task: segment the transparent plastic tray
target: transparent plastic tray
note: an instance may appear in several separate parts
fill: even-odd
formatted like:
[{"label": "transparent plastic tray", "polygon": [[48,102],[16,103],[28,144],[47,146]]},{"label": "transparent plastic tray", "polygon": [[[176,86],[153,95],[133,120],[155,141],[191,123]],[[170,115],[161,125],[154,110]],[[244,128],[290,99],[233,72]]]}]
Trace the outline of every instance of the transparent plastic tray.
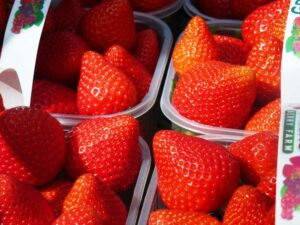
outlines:
[{"label": "transparent plastic tray", "polygon": [[155,30],[158,34],[161,48],[160,54],[158,60],[154,74],[152,80],[149,91],[140,103],[133,107],[124,111],[117,113],[107,115],[91,116],[80,115],[62,114],[51,114],[65,127],[71,127],[76,125],[84,120],[89,119],[100,117],[110,117],[124,114],[128,114],[134,116],[135,118],[139,118],[151,109],[154,104],[156,100],[161,83],[166,67],[171,50],[173,39],[172,33],[169,27],[160,19],[143,13],[135,12],[134,15],[136,24],[144,25]]},{"label": "transparent plastic tray", "polygon": [[[173,67],[173,63],[171,59],[169,66],[168,72],[163,91],[160,104],[161,109],[164,114],[171,122],[179,127],[179,129],[194,133],[195,134],[201,134],[222,135],[245,136],[253,134],[255,132],[236,129],[216,127],[202,124],[196,122],[188,119],[180,114],[171,103],[171,94],[173,87],[173,82],[178,79],[177,75]],[[207,23],[210,28],[217,33],[226,34],[228,35],[239,36],[240,28],[234,23],[227,21],[208,21]]]}]

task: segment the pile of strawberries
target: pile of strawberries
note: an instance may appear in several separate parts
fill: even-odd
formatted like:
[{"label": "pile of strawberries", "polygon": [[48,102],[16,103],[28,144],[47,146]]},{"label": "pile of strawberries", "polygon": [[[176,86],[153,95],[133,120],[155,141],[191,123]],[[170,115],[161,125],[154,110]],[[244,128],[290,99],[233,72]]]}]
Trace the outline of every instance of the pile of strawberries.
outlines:
[{"label": "pile of strawberries", "polygon": [[284,0],[278,0],[254,10],[244,21],[242,27],[242,39],[221,35],[213,35],[203,19],[199,17],[194,17],[187,26],[180,40],[176,45],[172,56],[174,68],[177,73],[178,80],[171,100],[173,105],[181,115],[193,121],[203,124],[220,127],[242,129],[257,131],[279,131],[280,109],[280,74],[282,51],[285,26],[290,1]]}]

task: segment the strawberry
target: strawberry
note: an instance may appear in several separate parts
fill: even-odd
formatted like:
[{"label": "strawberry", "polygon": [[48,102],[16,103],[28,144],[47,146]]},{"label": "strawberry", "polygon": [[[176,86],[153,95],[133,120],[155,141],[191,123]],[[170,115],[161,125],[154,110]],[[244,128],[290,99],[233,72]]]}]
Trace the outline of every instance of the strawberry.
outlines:
[{"label": "strawberry", "polygon": [[146,12],[158,10],[168,6],[175,2],[175,0],[129,0],[132,5],[132,6],[134,10]]},{"label": "strawberry", "polygon": [[3,102],[3,99],[1,95],[0,96],[0,112],[1,112],[5,110]]},{"label": "strawberry", "polygon": [[50,225],[55,219],[54,215],[51,208],[49,204],[42,196],[39,192],[29,185],[21,182],[13,177],[4,174],[0,174],[0,191],[1,195],[0,202],[0,218],[1,224],[19,224],[42,225]]},{"label": "strawberry", "polygon": [[72,225],[76,224],[85,225],[105,225],[105,224],[102,219],[98,216],[96,212],[92,207],[88,207],[84,208],[83,207],[81,208],[77,208],[65,213],[64,213],[58,218],[55,221],[52,225]]},{"label": "strawberry", "polygon": [[99,118],[83,122],[76,127],[72,129],[68,136],[69,154],[67,164],[67,171],[70,176],[75,178],[85,173],[92,173],[113,189],[116,191],[124,191],[133,185],[136,180],[141,164],[141,152],[138,139],[139,135],[139,125],[136,119],[127,115],[120,116],[109,118]]},{"label": "strawberry", "polygon": [[54,11],[54,16],[56,24],[57,29],[60,30],[64,31],[69,30],[71,31],[76,30],[77,27],[81,18],[85,13],[85,9],[81,6],[81,4],[79,0],[63,0],[59,5]]},{"label": "strawberry", "polygon": [[56,23],[54,15],[54,11],[50,8],[49,8],[45,22],[43,30],[43,37],[48,35],[56,30]]},{"label": "strawberry", "polygon": [[257,185],[261,180],[270,170],[276,168],[277,162],[278,140],[278,136],[272,133],[268,132],[263,132],[244,138],[243,140],[236,142],[232,144],[228,147],[228,151],[234,155],[240,162],[241,174],[242,179],[246,182],[255,185]]},{"label": "strawberry", "polygon": [[78,110],[77,111],[76,95],[77,95],[75,91],[61,84],[48,81],[44,80],[35,80],[33,83],[32,92],[31,107],[43,109],[45,111],[49,113],[77,114]]},{"label": "strawberry", "polygon": [[88,45],[77,35],[73,33],[69,32],[56,32],[49,35],[42,40],[39,48],[37,60],[36,71],[38,76],[42,78],[49,79],[55,81],[73,84],[77,82],[79,76],[81,59],[82,59],[84,53],[89,50]]},{"label": "strawberry", "polygon": [[278,133],[279,132],[280,124],[280,118],[281,112],[280,103],[280,99],[276,99],[265,106],[263,107],[250,118],[245,127],[245,130],[258,131],[269,131]]},{"label": "strawberry", "polygon": [[228,204],[226,209],[222,224],[227,225],[236,225],[234,224],[245,225],[253,224],[258,225],[264,225],[264,219],[270,207],[270,203],[268,198],[258,190],[251,186],[244,185],[240,187],[235,191]]},{"label": "strawberry", "polygon": [[[0,37],[2,36],[2,32],[4,37],[4,30],[5,32],[8,16],[8,11],[6,7],[6,1],[4,0],[0,0]],[[0,40],[2,39],[1,37]]]},{"label": "strawberry", "polygon": [[105,225],[124,225],[126,220],[127,214],[126,209],[124,204],[115,192],[114,192],[99,179],[91,174],[84,174],[77,179],[74,184],[71,190],[67,196],[64,202],[63,208],[63,212],[66,213],[70,212],[74,210],[79,210],[82,208],[91,208],[95,210],[97,216],[103,220],[106,221]]},{"label": "strawberry", "polygon": [[189,211],[194,211],[209,212],[218,209],[231,195],[236,188],[239,177],[239,168],[238,163],[224,147],[215,143],[196,137],[189,136],[173,131],[168,131],[164,130],[155,134],[153,142],[154,156],[158,174],[158,187],[162,200],[168,208]]},{"label": "strawberry", "polygon": [[20,108],[14,108],[1,113],[0,118],[0,173],[3,173],[11,175],[26,183],[34,185],[40,185],[46,183],[57,175],[64,164],[66,157],[65,141],[64,136],[64,131],[58,121],[42,110],[19,107]]},{"label": "strawberry", "polygon": [[288,12],[290,1],[288,0],[277,0],[273,2],[263,6],[255,10],[249,15],[247,17],[244,21],[242,27],[242,34],[244,41],[251,46],[255,43],[259,43],[261,35],[270,35],[275,37],[282,41],[284,38],[285,28]]},{"label": "strawberry", "polygon": [[214,35],[214,39],[217,45],[217,47],[220,53],[220,61],[221,61],[232,64],[241,65],[245,65],[248,55],[250,49],[248,45],[246,44],[241,40],[233,37],[222,35]]},{"label": "strawberry", "polygon": [[129,50],[132,46],[134,44],[136,33],[132,9],[128,0],[113,0],[109,1],[104,1],[89,10],[83,17],[80,23],[80,32],[82,36],[90,45],[98,50],[104,50],[110,47],[111,45],[116,44],[120,45]]},{"label": "strawberry", "polygon": [[218,220],[211,216],[210,215],[199,212],[187,212],[175,210],[161,209],[163,210],[158,210],[154,212],[152,212],[150,216],[148,225],[171,225],[175,224],[194,225],[220,225],[222,224]]},{"label": "strawberry", "polygon": [[263,193],[272,199],[275,200],[276,194],[276,168],[270,170],[262,179],[258,185],[257,188]]},{"label": "strawberry", "polygon": [[276,38],[269,36],[265,36],[260,38],[259,42],[255,44],[249,54],[246,64],[253,70],[256,75],[257,85],[257,101],[262,104],[267,103],[279,97],[280,97],[280,83],[281,65],[282,51],[283,43]]},{"label": "strawberry", "polygon": [[203,61],[214,60],[219,58],[219,53],[215,42],[213,36],[210,31],[204,20],[197,16],[190,20],[190,21],[185,29],[182,37],[175,47],[172,57],[175,70],[181,75],[194,66]]},{"label": "strawberry", "polygon": [[153,74],[155,70],[160,51],[160,48],[157,34],[154,30],[150,29],[146,29],[138,33],[134,44],[132,50],[133,55],[147,68],[151,75],[152,74]]},{"label": "strawberry", "polygon": [[231,0],[197,0],[196,3],[196,5],[202,13],[206,14],[209,16],[222,19],[223,18],[229,18],[231,15],[230,1],[233,1]]},{"label": "strawberry", "polygon": [[113,65],[121,70],[129,76],[135,85],[137,92],[137,102],[140,102],[147,93],[148,93],[152,77],[151,75],[143,65],[143,64],[136,59],[131,55],[122,47],[118,45],[113,45],[113,46],[109,48],[106,52],[104,56],[106,60],[110,62]]},{"label": "strawberry", "polygon": [[79,0],[79,2],[80,2],[82,6],[86,7],[90,7],[94,6],[99,2],[101,1],[97,0]]},{"label": "strawberry", "polygon": [[267,214],[265,218],[264,223],[263,225],[275,225],[275,203],[270,209]]},{"label": "strawberry", "polygon": [[77,105],[80,113],[83,114],[95,115],[102,114],[109,114],[123,111],[135,105],[137,101],[137,92],[135,86],[128,76],[105,60],[103,56],[93,51],[89,51],[84,54],[82,61],[80,79],[78,87],[77,100]]},{"label": "strawberry", "polygon": [[241,66],[237,66],[216,61],[210,61],[208,62],[200,63],[184,74],[179,80],[175,88],[172,102],[174,106],[182,116],[199,123],[221,127],[240,128],[244,125],[249,114],[256,95],[256,87],[255,76],[249,67]]},{"label": "strawberry", "polygon": [[56,217],[60,216],[62,212],[63,207],[63,203],[65,198],[71,189],[73,185],[73,183],[69,181],[61,179],[60,180],[56,180],[40,189],[40,192],[43,196],[49,203],[51,206]]}]

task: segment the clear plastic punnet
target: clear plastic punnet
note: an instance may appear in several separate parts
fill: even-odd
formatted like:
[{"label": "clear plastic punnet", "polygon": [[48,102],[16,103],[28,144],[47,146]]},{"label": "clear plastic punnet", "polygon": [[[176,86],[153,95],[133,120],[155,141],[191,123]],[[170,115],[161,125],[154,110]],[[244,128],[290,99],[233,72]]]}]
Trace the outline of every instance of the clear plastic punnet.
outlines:
[{"label": "clear plastic punnet", "polygon": [[[160,103],[161,109],[164,114],[172,123],[172,127],[176,130],[192,133],[197,135],[203,134],[220,135],[243,136],[247,136],[255,133],[255,132],[236,129],[216,127],[208,125],[201,124],[197,122],[188,119],[180,114],[179,113],[172,104],[171,101],[174,84],[178,79],[178,77],[174,69],[172,59],[170,62],[168,71]],[[241,31],[238,25],[234,23],[227,21],[208,21],[207,23],[211,30],[216,33],[221,34],[225,34],[231,36],[237,37],[241,36]],[[179,37],[177,41],[181,38]]]}]

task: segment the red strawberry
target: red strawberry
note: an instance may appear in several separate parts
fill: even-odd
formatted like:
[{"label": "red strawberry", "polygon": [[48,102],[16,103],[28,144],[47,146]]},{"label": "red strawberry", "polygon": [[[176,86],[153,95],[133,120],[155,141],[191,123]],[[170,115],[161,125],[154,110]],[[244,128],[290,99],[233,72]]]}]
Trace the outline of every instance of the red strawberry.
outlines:
[{"label": "red strawberry", "polygon": [[55,221],[52,225],[72,225],[76,224],[85,225],[105,225],[105,224],[102,219],[98,216],[95,210],[91,207],[84,207],[80,208],[77,208],[65,213],[64,213],[58,218]]},{"label": "red strawberry", "polygon": [[279,132],[280,124],[280,117],[281,113],[280,106],[280,99],[276,99],[268,104],[262,108],[252,116],[249,120],[246,125],[245,130],[258,131],[269,131],[278,133]]},{"label": "red strawberry", "polygon": [[63,210],[65,214],[66,213],[83,208],[93,208],[95,211],[97,216],[104,221],[106,221],[105,225],[124,225],[126,220],[127,214],[126,209],[124,204],[115,192],[114,192],[99,179],[95,177],[91,174],[84,174],[77,179],[68,195],[67,196],[64,202],[64,206]]},{"label": "red strawberry", "polygon": [[237,225],[235,224],[244,225],[254,224],[257,225],[264,225],[264,219],[270,207],[270,203],[268,198],[258,190],[251,186],[244,185],[238,188],[234,193],[229,202],[227,206],[223,220],[223,225]]},{"label": "red strawberry", "polygon": [[31,107],[43,109],[45,111],[49,113],[78,114],[76,99],[76,92],[73,90],[61,84],[48,81],[44,80],[35,80],[33,83],[32,92]]},{"label": "red strawberry", "polygon": [[271,170],[262,178],[262,179],[258,185],[257,187],[260,191],[268,196],[272,199],[275,200],[276,196],[276,168],[275,168]]},{"label": "red strawberry", "polygon": [[219,58],[219,53],[215,42],[213,36],[210,31],[204,20],[197,16],[190,21],[185,29],[182,37],[180,41],[176,45],[172,57],[175,70],[181,75],[194,66],[203,61],[214,60]]},{"label": "red strawberry", "polygon": [[220,127],[241,128],[244,124],[249,115],[256,93],[256,87],[255,76],[249,67],[241,66],[237,66],[216,61],[211,61],[207,62],[201,63],[184,74],[179,80],[175,88],[172,103],[179,113],[185,117],[196,122]]},{"label": "red strawberry", "polygon": [[3,99],[1,95],[0,96],[0,112],[1,112],[5,110],[3,102]]},{"label": "red strawberry", "polygon": [[89,50],[88,45],[77,35],[73,33],[69,32],[57,32],[51,34],[42,40],[39,48],[37,60],[36,72],[40,77],[60,82],[69,83],[76,83],[78,79],[80,70],[80,64],[84,53]]},{"label": "red strawberry", "polygon": [[153,142],[154,156],[158,174],[158,187],[162,199],[168,208],[189,211],[194,211],[209,212],[218,209],[231,195],[236,188],[239,177],[239,169],[238,162],[226,150],[223,146],[217,144],[200,138],[188,136],[174,131],[168,131],[164,130],[157,133],[154,138]]},{"label": "red strawberry", "polygon": [[93,115],[104,114],[109,114],[123,111],[135,105],[137,101],[137,92],[135,86],[128,76],[105,60],[103,56],[95,52],[91,51],[85,53],[82,61],[80,79],[78,87],[77,101],[77,105],[80,113]]},{"label": "red strawberry", "polygon": [[86,7],[90,7],[94,6],[99,2],[101,1],[99,0],[79,0],[81,4],[82,5]]},{"label": "red strawberry", "polygon": [[275,205],[273,205],[268,212],[265,218],[264,223],[263,225],[275,225]]},{"label": "red strawberry", "polygon": [[64,135],[64,131],[58,121],[45,112],[37,109],[22,108],[21,107],[8,110],[4,112],[0,115],[0,173],[9,174],[24,182],[34,185],[40,185],[47,182],[56,176],[64,164],[66,156],[65,142]]},{"label": "red strawberry", "polygon": [[129,0],[132,5],[132,6],[134,9],[135,10],[146,12],[158,10],[170,5],[174,2],[176,1],[174,0]]},{"label": "red strawberry", "polygon": [[220,61],[238,65],[245,65],[248,55],[250,49],[248,45],[246,44],[241,40],[233,37],[222,35],[214,35],[214,39],[217,45],[217,47],[220,53]]},{"label": "red strawberry", "polygon": [[263,132],[244,138],[243,140],[236,142],[232,144],[228,147],[228,151],[234,155],[240,162],[241,174],[243,181],[247,182],[254,185],[258,184],[265,175],[272,169],[276,168],[277,162],[278,140],[278,136],[268,132]]},{"label": "red strawberry", "polygon": [[257,85],[257,98],[258,102],[264,104],[269,102],[279,97],[280,97],[280,85],[281,63],[283,42],[275,38],[270,36],[266,36],[261,38],[259,42],[255,44],[249,54],[246,65],[248,65],[253,70],[256,75]]},{"label": "red strawberry", "polygon": [[273,2],[259,8],[252,12],[244,21],[242,28],[242,35],[245,42],[252,46],[254,43],[258,43],[262,35],[268,35],[273,36],[277,38],[283,42],[284,36],[285,28],[288,12],[290,1],[288,0],[277,0]]},{"label": "red strawberry", "polygon": [[141,165],[141,152],[138,139],[139,135],[139,125],[136,119],[127,115],[126,115],[109,118],[100,118],[83,122],[71,130],[68,140],[69,144],[69,154],[67,164],[67,169],[68,173],[71,177],[75,178],[85,173],[91,173],[95,175],[114,190],[117,191],[123,191],[132,186],[136,179]]},{"label": "red strawberry", "polygon": [[188,212],[173,210],[161,209],[163,210],[158,210],[154,212],[152,212],[150,216],[148,225],[173,225],[177,224],[192,225],[221,225],[221,222],[220,222],[215,218],[207,214],[206,214],[199,212]]},{"label": "red strawberry", "polygon": [[56,29],[56,24],[54,16],[54,13],[52,9],[50,8],[49,8],[45,22],[43,30],[43,36],[46,36],[51,33],[55,31]]},{"label": "red strawberry", "polygon": [[[8,16],[8,11],[6,7],[6,1],[4,0],[0,0],[0,37],[2,36],[4,36],[4,30],[5,32]],[[1,37],[0,40],[2,39]],[[3,32],[3,35],[2,34]]]},{"label": "red strawberry", "polygon": [[131,55],[122,47],[118,45],[113,45],[113,46],[109,48],[106,52],[104,56],[106,60],[110,62],[113,65],[121,70],[128,75],[135,85],[137,92],[137,102],[140,102],[147,93],[148,93],[152,77],[145,67],[144,68],[143,64],[136,59]]},{"label": "red strawberry", "polygon": [[196,3],[197,6],[201,12],[208,15],[209,16],[217,18],[229,18],[231,15],[230,1],[233,1],[231,0],[197,0]]},{"label": "red strawberry", "polygon": [[39,192],[29,185],[21,182],[16,179],[8,175],[0,174],[0,191],[1,195],[0,202],[0,218],[1,224],[19,224],[42,225],[50,225],[55,219],[54,215],[50,206],[46,200],[42,196]]},{"label": "red strawberry", "polygon": [[90,45],[98,50],[105,49],[109,48],[111,45],[116,44],[120,45],[129,50],[132,46],[135,40],[136,33],[135,28],[132,9],[128,0],[112,0],[110,1],[104,1],[89,10],[83,17],[80,23],[80,32],[82,36]]},{"label": "red strawberry", "polygon": [[81,18],[85,13],[85,9],[81,6],[81,4],[79,0],[63,0],[59,5],[54,11],[54,16],[56,24],[57,29],[60,30],[64,31],[69,30],[71,31],[76,30],[77,27]]},{"label": "red strawberry", "polygon": [[62,214],[63,204],[64,200],[67,195],[71,189],[73,184],[72,182],[65,180],[64,180],[60,179],[62,180],[57,180],[40,189],[40,191],[43,196],[50,204],[56,217],[60,216],[61,212]]},{"label": "red strawberry", "polygon": [[151,29],[147,29],[138,33],[132,51],[133,55],[146,67],[151,74],[153,74],[155,70],[157,62],[159,56],[160,46],[159,48],[159,43],[157,35],[155,31]]}]

